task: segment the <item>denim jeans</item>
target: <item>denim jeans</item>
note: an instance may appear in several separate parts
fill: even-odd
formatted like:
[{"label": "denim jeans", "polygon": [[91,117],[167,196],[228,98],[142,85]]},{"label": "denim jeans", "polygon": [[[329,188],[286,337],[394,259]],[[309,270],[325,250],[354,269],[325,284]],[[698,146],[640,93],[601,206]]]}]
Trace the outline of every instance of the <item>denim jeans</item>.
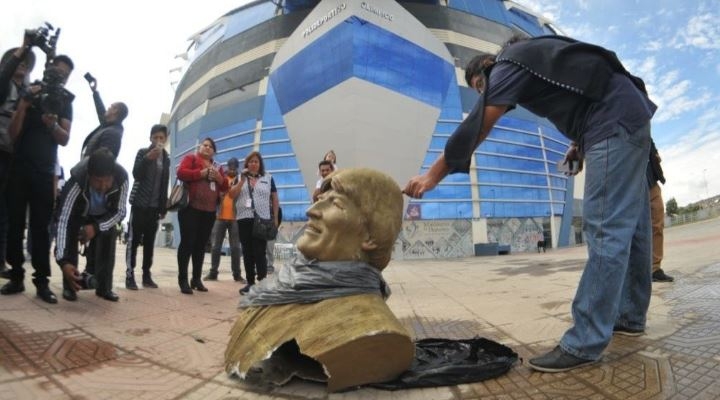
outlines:
[{"label": "denim jeans", "polygon": [[226,220],[216,219],[213,228],[212,232],[211,267],[210,272],[217,275],[220,262],[221,250],[225,237],[226,230],[229,234],[229,242],[231,261],[231,270],[234,277],[241,277],[240,264],[241,250],[238,227],[236,220]]},{"label": "denim jeans", "polygon": [[651,249],[652,245],[649,204],[646,170],[649,155],[650,129],[649,124],[631,134],[618,125],[617,134],[586,149],[585,156],[586,169],[583,210],[583,229],[587,243],[588,257],[572,306],[574,325],[565,333],[560,342],[560,348],[578,358],[597,360],[611,340],[614,326],[636,329],[645,329],[646,317],[651,295]]}]

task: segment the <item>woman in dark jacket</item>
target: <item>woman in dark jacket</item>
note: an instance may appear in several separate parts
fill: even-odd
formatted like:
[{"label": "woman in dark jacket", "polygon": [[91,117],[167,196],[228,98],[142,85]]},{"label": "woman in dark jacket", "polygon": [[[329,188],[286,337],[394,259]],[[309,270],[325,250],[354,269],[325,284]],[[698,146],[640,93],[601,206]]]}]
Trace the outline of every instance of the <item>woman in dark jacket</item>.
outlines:
[{"label": "woman in dark jacket", "polygon": [[[189,154],[182,159],[177,171],[177,177],[188,185],[189,191],[189,205],[178,212],[178,216],[181,238],[177,254],[179,274],[178,281],[181,292],[185,294],[192,294],[194,289],[200,291],[207,291],[201,280],[205,250],[205,246],[208,241],[215,218],[217,204],[221,192],[227,191],[228,187],[223,168],[214,162],[213,158],[216,152],[216,146],[212,138],[205,138],[200,145],[196,154]],[[192,279],[188,285],[188,265],[192,255]]]}]

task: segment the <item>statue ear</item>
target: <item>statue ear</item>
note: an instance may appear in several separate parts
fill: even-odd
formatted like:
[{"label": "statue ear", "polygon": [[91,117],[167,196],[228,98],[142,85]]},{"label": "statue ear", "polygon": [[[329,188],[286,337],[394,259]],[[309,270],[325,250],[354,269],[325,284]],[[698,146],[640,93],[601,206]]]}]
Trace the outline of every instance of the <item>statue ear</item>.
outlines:
[{"label": "statue ear", "polygon": [[362,251],[365,252],[376,250],[378,246],[374,241],[373,239],[369,238],[362,242],[361,247]]}]

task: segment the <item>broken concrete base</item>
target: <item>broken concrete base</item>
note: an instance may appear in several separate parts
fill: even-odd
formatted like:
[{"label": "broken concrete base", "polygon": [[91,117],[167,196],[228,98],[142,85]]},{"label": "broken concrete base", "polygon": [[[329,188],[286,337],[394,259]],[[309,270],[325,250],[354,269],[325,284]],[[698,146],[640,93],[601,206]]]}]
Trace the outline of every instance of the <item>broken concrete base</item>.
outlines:
[{"label": "broken concrete base", "polygon": [[[328,392],[369,383],[387,381],[393,379],[409,368],[414,358],[414,345],[409,335],[379,295],[367,294],[325,300],[317,303],[257,307],[242,309],[231,332],[231,338],[225,354],[226,371],[252,382],[282,384],[295,376],[327,382]],[[308,362],[303,356],[309,357],[317,363]]]}]

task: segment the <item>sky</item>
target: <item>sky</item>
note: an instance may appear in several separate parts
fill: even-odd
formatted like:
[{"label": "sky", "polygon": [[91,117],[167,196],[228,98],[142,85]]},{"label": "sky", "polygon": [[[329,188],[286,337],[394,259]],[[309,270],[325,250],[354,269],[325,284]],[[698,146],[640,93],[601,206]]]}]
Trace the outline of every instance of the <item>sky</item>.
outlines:
[{"label": "sky", "polygon": [[[720,0],[691,0],[682,2],[667,0],[515,0],[552,21],[569,36],[614,50],[630,72],[644,79],[651,98],[659,107],[652,122],[653,136],[662,158],[667,182],[663,189],[664,201],[674,198],[682,206],[720,193],[720,101]],[[148,145],[150,126],[159,122],[162,114],[170,111],[174,93],[171,82],[179,80],[178,73],[170,71],[184,64],[176,55],[187,51],[190,37],[229,11],[249,1],[215,0],[200,2],[158,0],[148,1],[128,0],[122,3],[100,0],[92,2],[78,1],[26,0],[20,9],[15,8],[0,26],[0,51],[21,45],[24,28],[38,28],[45,20],[62,29],[58,44],[58,53],[70,55],[75,63],[75,70],[66,87],[76,95],[70,143],[59,151],[60,161],[67,171],[78,160],[83,139],[98,125],[90,90],[83,76],[87,71],[97,78],[99,90],[106,105],[123,100],[129,107],[130,113],[124,124],[125,130],[119,162],[131,171],[137,149]],[[42,70],[40,62],[32,73],[33,80],[41,78]],[[39,61],[45,62],[40,51],[36,50]]]}]

